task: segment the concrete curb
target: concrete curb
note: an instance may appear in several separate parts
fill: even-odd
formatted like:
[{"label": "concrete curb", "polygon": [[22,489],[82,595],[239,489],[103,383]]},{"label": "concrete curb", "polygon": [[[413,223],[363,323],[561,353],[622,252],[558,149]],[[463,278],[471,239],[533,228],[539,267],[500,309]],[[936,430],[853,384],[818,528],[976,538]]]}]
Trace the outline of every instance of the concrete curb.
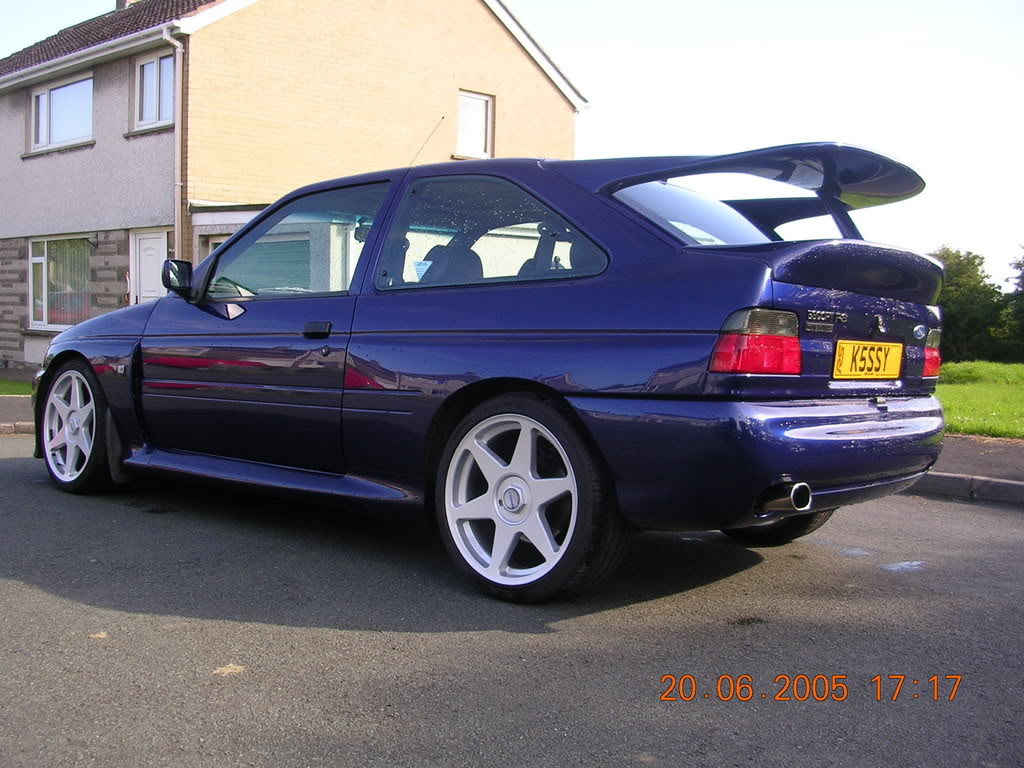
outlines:
[{"label": "concrete curb", "polygon": [[31,422],[17,422],[13,423],[0,423],[0,435],[12,435],[16,434],[23,435],[30,435],[34,434],[34,424]]},{"label": "concrete curb", "polygon": [[1024,506],[1024,482],[976,476],[948,473],[930,472],[903,493],[933,495],[972,501],[989,501]]}]

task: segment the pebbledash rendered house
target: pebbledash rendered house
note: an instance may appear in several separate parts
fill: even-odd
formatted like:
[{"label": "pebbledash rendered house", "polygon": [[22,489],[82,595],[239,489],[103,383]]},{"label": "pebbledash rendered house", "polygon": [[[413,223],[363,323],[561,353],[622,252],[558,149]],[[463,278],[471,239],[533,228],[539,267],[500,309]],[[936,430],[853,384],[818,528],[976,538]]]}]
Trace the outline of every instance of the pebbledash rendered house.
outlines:
[{"label": "pebbledash rendered house", "polygon": [[379,0],[370,5],[341,0],[118,0],[115,10],[66,29],[0,61],[0,367],[38,364],[54,334],[89,317],[162,295],[160,265],[170,255],[198,261],[269,203],[296,186],[324,179],[408,164],[494,156],[573,157],[575,114],[586,102],[500,0]]}]

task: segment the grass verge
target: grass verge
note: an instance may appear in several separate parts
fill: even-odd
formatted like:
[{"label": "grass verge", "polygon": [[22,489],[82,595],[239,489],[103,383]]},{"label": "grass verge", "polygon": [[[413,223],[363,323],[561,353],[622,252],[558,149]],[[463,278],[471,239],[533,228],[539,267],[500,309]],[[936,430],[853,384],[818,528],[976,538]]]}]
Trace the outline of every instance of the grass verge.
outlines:
[{"label": "grass verge", "polygon": [[947,428],[950,432],[998,437],[1024,438],[1024,364],[1006,364],[986,362],[965,362],[943,364],[937,395],[944,406]]},{"label": "grass verge", "polygon": [[29,395],[31,392],[31,384],[27,382],[16,381],[0,378],[0,395]]}]

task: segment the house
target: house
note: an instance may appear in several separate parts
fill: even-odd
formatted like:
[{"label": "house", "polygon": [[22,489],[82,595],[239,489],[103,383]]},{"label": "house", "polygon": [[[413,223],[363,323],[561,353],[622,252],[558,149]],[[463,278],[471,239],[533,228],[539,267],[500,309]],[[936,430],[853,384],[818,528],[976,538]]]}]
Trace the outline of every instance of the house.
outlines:
[{"label": "house", "polygon": [[573,157],[574,116],[586,101],[499,0],[373,0],[117,0],[116,8],[0,60],[0,366],[39,363],[52,336],[72,324],[119,307],[161,296],[161,263],[170,256],[198,261],[268,204],[291,189],[310,182],[377,169],[469,157],[508,156]]}]

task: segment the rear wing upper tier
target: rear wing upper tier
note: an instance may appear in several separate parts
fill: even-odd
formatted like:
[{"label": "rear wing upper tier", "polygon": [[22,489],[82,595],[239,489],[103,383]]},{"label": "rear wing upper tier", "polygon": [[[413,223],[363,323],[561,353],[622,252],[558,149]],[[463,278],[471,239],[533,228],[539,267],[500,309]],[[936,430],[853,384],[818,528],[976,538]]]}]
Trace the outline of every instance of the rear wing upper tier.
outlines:
[{"label": "rear wing upper tier", "polygon": [[909,167],[868,150],[835,143],[805,143],[762,149],[728,155],[687,157],[653,157],[574,161],[548,161],[546,165],[591,191],[609,194],[636,184],[707,173],[743,173],[789,184],[814,192],[818,198],[787,198],[726,201],[762,226],[772,228],[785,222],[817,215],[832,214],[845,237],[861,238],[847,211],[904,200],[919,194],[925,187],[923,179]]}]

